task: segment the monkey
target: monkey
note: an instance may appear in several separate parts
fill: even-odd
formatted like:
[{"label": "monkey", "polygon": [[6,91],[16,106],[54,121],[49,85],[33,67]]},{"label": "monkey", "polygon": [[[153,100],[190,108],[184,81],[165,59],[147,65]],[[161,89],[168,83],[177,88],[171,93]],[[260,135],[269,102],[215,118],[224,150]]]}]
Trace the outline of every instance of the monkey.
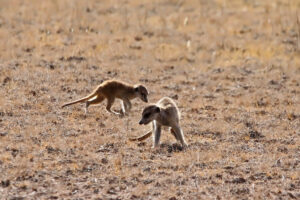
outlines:
[{"label": "monkey", "polygon": [[[143,101],[147,103],[148,101],[148,95],[149,93],[145,86],[140,84],[136,85],[131,85],[127,83],[121,81],[115,80],[107,80],[100,84],[92,93],[85,97],[75,101],[62,105],[62,108],[71,105],[84,102],[85,104],[85,113],[87,113],[89,105],[97,104],[101,103],[104,99],[108,99],[107,100],[106,110],[111,113],[118,115],[124,115],[129,112],[132,106],[130,100],[139,97]],[[119,112],[112,111],[111,108],[116,98],[121,99],[121,111]]]},{"label": "monkey", "polygon": [[130,141],[142,141],[148,138],[153,134],[153,144],[152,148],[156,148],[159,144],[161,133],[161,129],[163,125],[169,127],[170,133],[174,136],[176,140],[180,142],[184,148],[188,146],[187,142],[185,140],[183,132],[180,126],[180,122],[179,121],[181,116],[178,108],[176,104],[173,100],[168,97],[164,97],[155,104],[145,107],[142,113],[142,118],[139,122],[140,125],[146,125],[152,122],[152,130],[151,130],[142,136],[137,138],[129,138]]}]

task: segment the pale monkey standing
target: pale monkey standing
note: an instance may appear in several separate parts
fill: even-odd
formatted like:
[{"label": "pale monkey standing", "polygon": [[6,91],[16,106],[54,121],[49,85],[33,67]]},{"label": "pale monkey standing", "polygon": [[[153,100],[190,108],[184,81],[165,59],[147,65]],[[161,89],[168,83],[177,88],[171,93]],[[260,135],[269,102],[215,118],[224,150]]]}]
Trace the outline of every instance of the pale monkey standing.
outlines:
[{"label": "pale monkey standing", "polygon": [[159,144],[161,134],[161,130],[162,126],[165,126],[170,127],[170,131],[176,139],[178,141],[182,144],[183,148],[189,146],[185,140],[183,132],[180,126],[180,113],[177,106],[173,100],[167,97],[164,97],[161,99],[154,105],[147,106],[143,111],[142,114],[142,118],[139,123],[140,125],[144,124],[144,125],[148,124],[152,121],[152,130],[140,137],[136,138],[131,138],[128,140],[135,141],[142,141],[149,137],[153,134],[153,146],[154,148],[158,146]]}]

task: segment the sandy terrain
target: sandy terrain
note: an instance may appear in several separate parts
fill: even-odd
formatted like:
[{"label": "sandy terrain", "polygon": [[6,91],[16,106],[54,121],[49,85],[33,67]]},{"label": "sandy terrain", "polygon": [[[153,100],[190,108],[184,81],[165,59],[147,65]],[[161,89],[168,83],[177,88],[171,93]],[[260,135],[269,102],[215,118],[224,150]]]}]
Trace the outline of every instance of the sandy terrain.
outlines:
[{"label": "sandy terrain", "polygon": [[[204,199],[300,199],[300,21],[300,0],[208,0],[189,1],[177,0],[155,1],[101,1],[33,0],[29,1],[1,0],[0,8],[0,199]],[[182,113],[181,123],[189,148],[183,151],[169,132],[163,130],[160,149],[152,150],[152,139],[140,143],[128,141],[128,137],[138,136],[146,132],[150,127],[138,125],[142,109],[147,105],[138,99],[132,100],[133,108],[129,116],[121,118],[105,111],[105,103],[90,108],[88,114],[84,115],[84,105],[79,104],[61,109],[62,104],[89,94],[99,83],[112,78],[134,83],[146,84],[150,92],[149,101],[155,102],[164,96],[173,97]],[[112,108],[121,109],[117,101]]]}]

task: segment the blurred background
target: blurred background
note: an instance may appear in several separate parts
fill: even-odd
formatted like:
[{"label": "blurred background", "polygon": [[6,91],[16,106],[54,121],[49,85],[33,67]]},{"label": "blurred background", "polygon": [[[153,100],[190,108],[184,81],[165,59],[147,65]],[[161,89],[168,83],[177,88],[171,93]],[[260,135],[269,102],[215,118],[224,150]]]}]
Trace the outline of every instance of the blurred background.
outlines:
[{"label": "blurred background", "polygon": [[154,65],[158,62],[176,61],[188,66],[203,68],[214,65],[227,65],[240,64],[247,59],[255,59],[266,63],[279,62],[299,65],[299,0],[267,0],[263,1],[249,0],[214,0],[210,1],[200,0],[182,1],[178,0],[158,1],[100,1],[96,0],[86,1],[76,1],[58,0],[40,1],[36,0],[28,1],[0,1],[0,35],[1,61],[6,61],[17,58],[27,58],[30,53],[30,60],[36,60],[46,56],[56,59],[61,57],[80,56],[98,61],[115,65],[120,65],[124,58],[129,64],[144,65],[148,63]]}]

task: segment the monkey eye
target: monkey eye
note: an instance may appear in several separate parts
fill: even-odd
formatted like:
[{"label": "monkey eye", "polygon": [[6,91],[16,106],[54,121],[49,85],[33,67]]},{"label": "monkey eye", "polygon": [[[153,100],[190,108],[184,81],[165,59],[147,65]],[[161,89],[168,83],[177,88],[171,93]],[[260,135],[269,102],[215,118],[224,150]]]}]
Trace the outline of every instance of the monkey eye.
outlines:
[{"label": "monkey eye", "polygon": [[148,113],[144,115],[144,118],[148,118],[150,115],[150,113]]}]

